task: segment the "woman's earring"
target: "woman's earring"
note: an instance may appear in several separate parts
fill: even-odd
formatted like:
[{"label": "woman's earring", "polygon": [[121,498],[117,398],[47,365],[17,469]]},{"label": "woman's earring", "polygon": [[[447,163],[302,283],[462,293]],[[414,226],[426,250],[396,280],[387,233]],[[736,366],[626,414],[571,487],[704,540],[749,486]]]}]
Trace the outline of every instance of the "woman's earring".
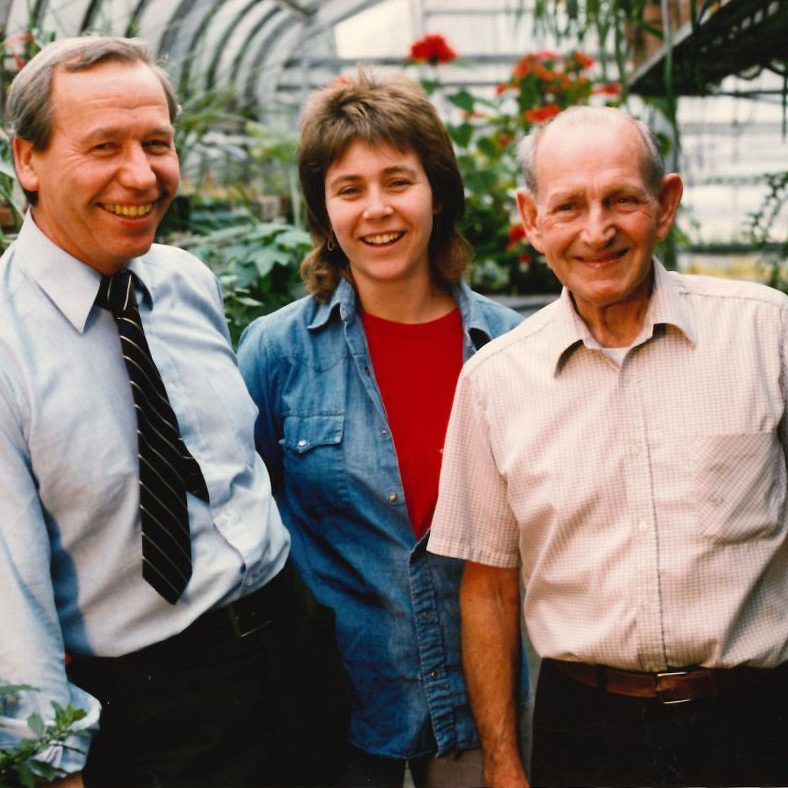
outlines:
[{"label": "woman's earring", "polygon": [[329,252],[333,251],[336,247],[335,237],[332,230],[326,242],[326,247]]}]

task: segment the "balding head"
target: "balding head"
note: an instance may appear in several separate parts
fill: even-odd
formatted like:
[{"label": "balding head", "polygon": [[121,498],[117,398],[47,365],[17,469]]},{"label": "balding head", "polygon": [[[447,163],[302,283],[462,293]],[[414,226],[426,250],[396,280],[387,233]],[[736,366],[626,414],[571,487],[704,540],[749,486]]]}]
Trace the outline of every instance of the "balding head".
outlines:
[{"label": "balding head", "polygon": [[537,194],[537,160],[539,149],[545,141],[564,130],[581,128],[587,130],[589,134],[596,133],[608,134],[618,130],[623,126],[629,126],[635,130],[642,143],[642,152],[641,165],[644,182],[655,195],[658,191],[665,174],[664,160],[656,137],[646,124],[633,118],[624,111],[609,107],[573,107],[564,111],[549,121],[533,128],[520,144],[518,148],[517,158],[523,173],[527,189],[533,194]]}]

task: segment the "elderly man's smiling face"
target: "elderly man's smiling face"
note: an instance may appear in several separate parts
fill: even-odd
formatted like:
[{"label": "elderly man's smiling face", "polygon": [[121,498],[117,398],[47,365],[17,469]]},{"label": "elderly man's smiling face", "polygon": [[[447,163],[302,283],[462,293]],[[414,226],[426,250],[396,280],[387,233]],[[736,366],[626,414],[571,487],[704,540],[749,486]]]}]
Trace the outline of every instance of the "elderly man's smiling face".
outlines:
[{"label": "elderly man's smiling face", "polygon": [[155,231],[176,191],[180,176],[166,96],[157,76],[146,64],[108,62],[82,72],[55,72],[52,96],[53,125],[49,144],[45,150],[34,150],[28,141],[17,139],[13,142],[20,181],[28,191],[38,192],[32,215],[41,230],[60,247],[78,259],[104,273],[113,273],[131,258],[145,253],[153,242]]},{"label": "elderly man's smiling face", "polygon": [[557,122],[547,129],[537,149],[535,166],[537,193],[532,195],[524,191],[518,192],[518,203],[530,242],[545,255],[549,264],[563,285],[572,292],[578,312],[592,326],[599,310],[641,303],[649,298],[652,273],[652,256],[656,242],[666,237],[673,221],[681,194],[681,182],[677,175],[666,176],[656,194],[648,182],[645,143],[632,123],[622,116],[607,123]]}]

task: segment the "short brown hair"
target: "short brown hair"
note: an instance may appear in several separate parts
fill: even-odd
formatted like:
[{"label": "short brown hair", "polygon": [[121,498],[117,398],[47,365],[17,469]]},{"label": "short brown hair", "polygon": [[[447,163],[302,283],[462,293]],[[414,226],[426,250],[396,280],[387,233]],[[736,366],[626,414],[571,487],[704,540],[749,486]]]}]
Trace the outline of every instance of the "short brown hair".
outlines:
[{"label": "short brown hair", "polygon": [[348,260],[339,245],[331,244],[332,232],[325,202],[325,177],[330,166],[341,158],[354,141],[360,140],[371,146],[389,145],[401,151],[411,151],[417,155],[428,178],[437,210],[428,247],[431,273],[436,284],[447,288],[459,280],[470,262],[470,249],[456,226],[464,212],[464,188],[451,140],[434,107],[418,83],[403,76],[380,77],[360,68],[355,75],[341,77],[313,95],[306,105],[302,122],[298,158],[299,176],[307,210],[307,218],[315,247],[302,263],[301,272],[307,289],[320,301],[326,301],[342,276],[348,276]]}]

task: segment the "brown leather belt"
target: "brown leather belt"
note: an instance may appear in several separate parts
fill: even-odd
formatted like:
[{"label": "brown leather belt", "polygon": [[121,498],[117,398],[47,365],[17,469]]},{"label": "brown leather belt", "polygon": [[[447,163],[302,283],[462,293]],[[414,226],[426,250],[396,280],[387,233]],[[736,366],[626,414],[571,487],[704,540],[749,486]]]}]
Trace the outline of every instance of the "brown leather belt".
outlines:
[{"label": "brown leather belt", "polygon": [[715,695],[725,691],[762,685],[779,677],[783,682],[788,676],[788,662],[774,669],[739,667],[728,669],[714,669],[699,667],[667,670],[663,672],[651,673],[623,670],[584,663],[554,660],[546,660],[566,675],[586,685],[616,694],[637,698],[656,699],[665,704],[676,704]]}]

